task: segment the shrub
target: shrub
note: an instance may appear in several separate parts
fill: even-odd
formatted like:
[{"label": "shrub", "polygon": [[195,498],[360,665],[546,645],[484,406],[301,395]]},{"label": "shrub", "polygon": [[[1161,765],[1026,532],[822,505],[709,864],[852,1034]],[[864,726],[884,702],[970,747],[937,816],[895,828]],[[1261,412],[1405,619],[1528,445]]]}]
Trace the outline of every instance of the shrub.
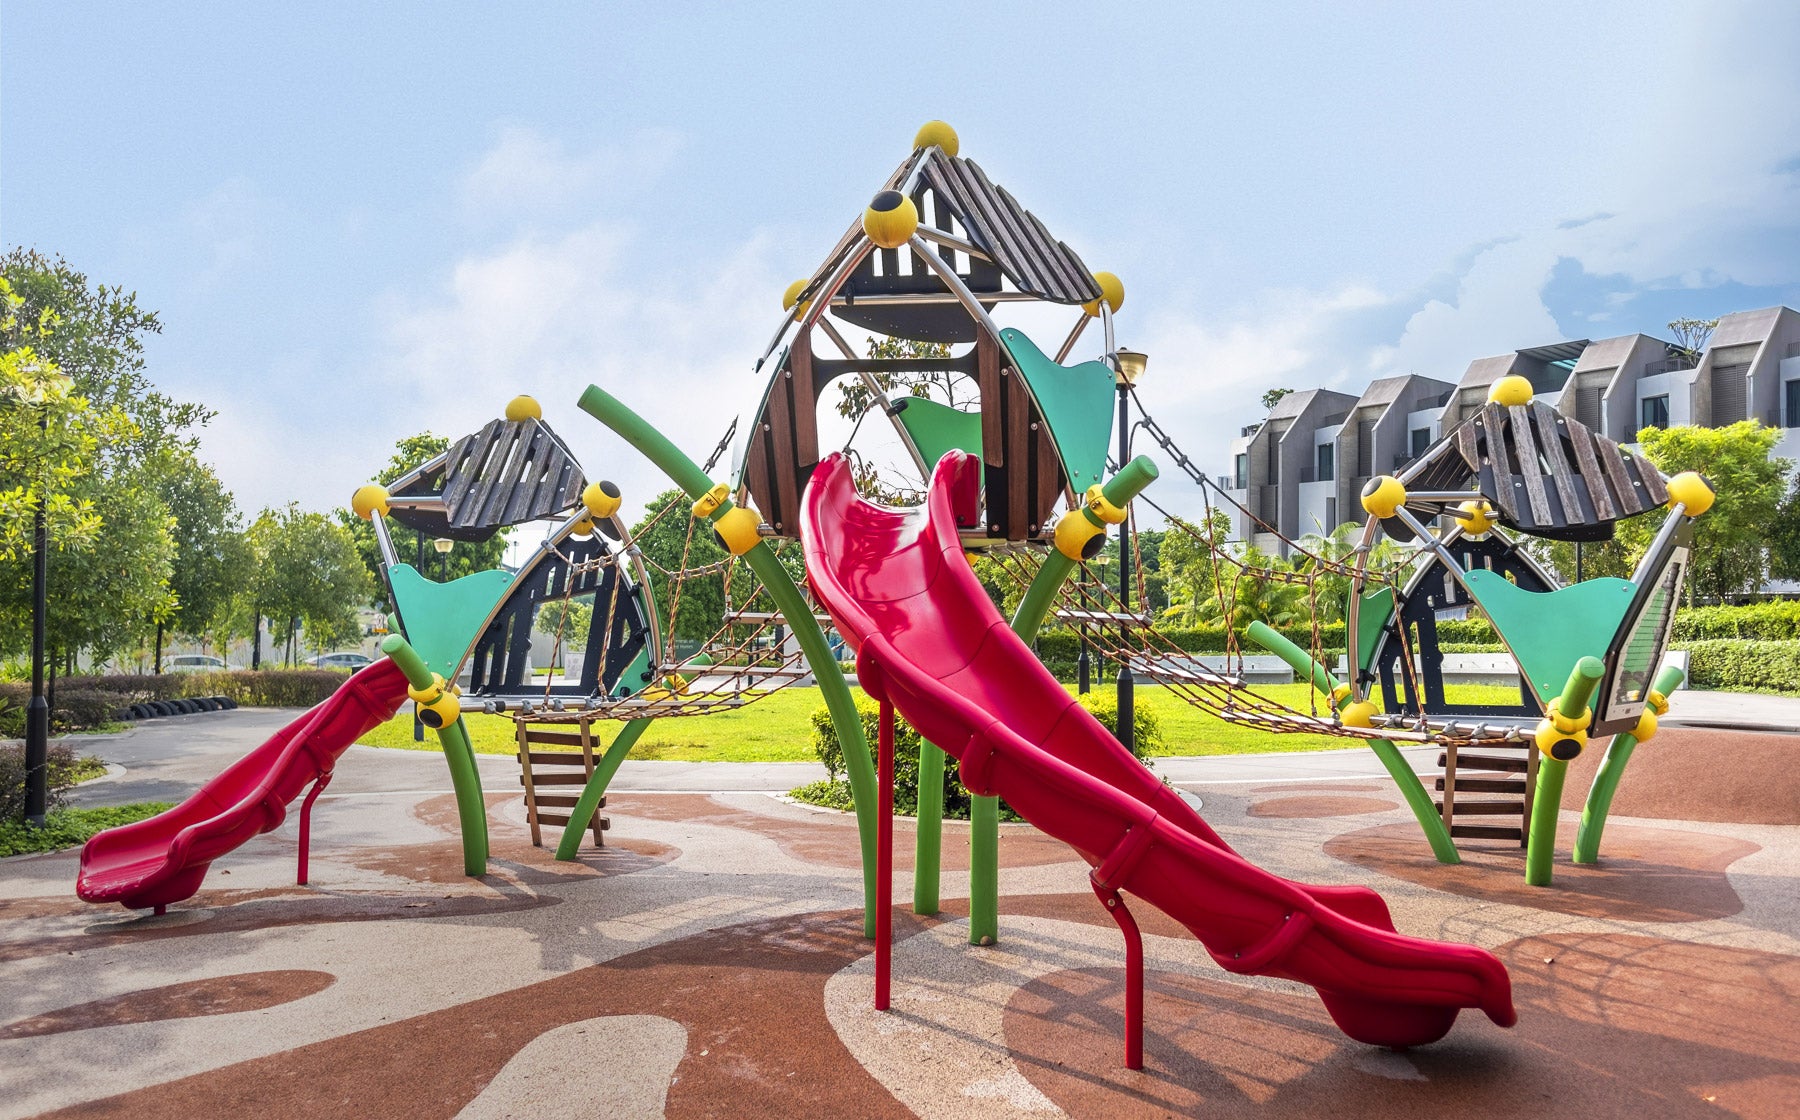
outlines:
[{"label": "shrub", "polygon": [[1800,693],[1800,640],[1754,642],[1737,639],[1714,639],[1682,644],[1690,653],[1689,687],[1705,690]]},{"label": "shrub", "polygon": [[1710,606],[1678,610],[1674,630],[1674,639],[1682,643],[1732,638],[1766,641],[1787,641],[1800,639],[1800,601],[1767,601],[1737,606]]},{"label": "shrub", "polygon": [[172,807],[167,803],[138,803],[128,805],[89,809],[59,809],[48,814],[42,828],[30,828],[19,819],[0,819],[0,857],[35,852],[53,851],[82,844],[97,832],[148,818]]},{"label": "shrub", "polygon": [[[47,757],[47,776],[49,791],[49,807],[54,808],[61,803],[61,793],[78,782],[97,775],[96,769],[103,771],[103,765],[93,759],[79,757],[70,745],[58,743],[50,743]],[[25,809],[26,774],[24,744],[0,744],[0,822],[22,819]]]},{"label": "shrub", "polygon": [[[1165,744],[1158,717],[1145,705],[1133,704],[1133,754],[1140,759],[1162,748]],[[1117,736],[1117,708],[1116,691],[1112,689],[1099,689],[1078,697],[1079,703],[1113,735]]]},{"label": "shrub", "polygon": [[177,695],[184,697],[224,696],[246,706],[305,708],[318,704],[342,686],[347,678],[346,672],[321,669],[293,669],[289,670],[248,670],[179,674],[184,686]]}]

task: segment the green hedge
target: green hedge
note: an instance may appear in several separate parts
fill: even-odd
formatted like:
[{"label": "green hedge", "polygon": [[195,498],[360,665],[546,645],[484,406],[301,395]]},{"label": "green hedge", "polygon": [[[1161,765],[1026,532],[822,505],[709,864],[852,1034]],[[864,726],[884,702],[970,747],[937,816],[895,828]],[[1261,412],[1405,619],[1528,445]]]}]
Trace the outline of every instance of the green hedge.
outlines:
[{"label": "green hedge", "polygon": [[1748,641],[1740,639],[1714,639],[1681,644],[1690,654],[1689,687],[1702,690],[1800,693],[1800,640],[1770,641]]},{"label": "green hedge", "polygon": [[[245,706],[310,708],[329,696],[348,679],[345,671],[313,669],[276,670],[272,669],[193,673],[92,675],[60,678],[54,682],[51,716],[53,731],[92,729],[119,718],[118,713],[133,704],[181,698],[225,696]],[[29,685],[23,682],[0,682],[0,737],[17,737],[23,734],[25,706],[29,698]]]},{"label": "green hedge", "polygon": [[1783,601],[1762,602],[1737,606],[1712,606],[1681,609],[1677,613],[1673,637],[1677,642],[1694,642],[1733,638],[1767,641],[1787,641],[1800,639],[1800,601]]}]

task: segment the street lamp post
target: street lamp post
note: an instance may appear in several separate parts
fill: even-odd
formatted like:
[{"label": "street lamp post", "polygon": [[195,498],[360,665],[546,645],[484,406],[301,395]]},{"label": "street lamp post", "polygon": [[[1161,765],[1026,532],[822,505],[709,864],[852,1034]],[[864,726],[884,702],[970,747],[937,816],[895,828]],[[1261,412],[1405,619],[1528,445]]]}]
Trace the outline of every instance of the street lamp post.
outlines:
[{"label": "street lamp post", "polygon": [[441,583],[447,574],[448,556],[454,545],[454,540],[447,538],[434,538],[433,547],[439,556],[438,564],[439,580]]},{"label": "street lamp post", "polygon": [[[47,813],[48,795],[47,765],[50,713],[44,687],[47,613],[47,529],[45,513],[46,498],[41,483],[36,492],[33,538],[32,692],[27,709],[25,757],[26,767],[26,818],[30,824],[42,826]],[[41,436],[47,441],[48,407],[40,410],[39,423]]]},{"label": "street lamp post", "polygon": [[[1119,466],[1122,470],[1130,458],[1129,398],[1131,390],[1141,378],[1147,364],[1147,356],[1140,352],[1119,349],[1114,355],[1116,385],[1118,393]],[[1122,746],[1132,752],[1134,744],[1134,680],[1128,660],[1129,622],[1122,616],[1120,620],[1121,646],[1117,680],[1116,734]],[[1133,547],[1131,520],[1127,517],[1121,528],[1119,542],[1119,598],[1121,615],[1129,614]]]}]

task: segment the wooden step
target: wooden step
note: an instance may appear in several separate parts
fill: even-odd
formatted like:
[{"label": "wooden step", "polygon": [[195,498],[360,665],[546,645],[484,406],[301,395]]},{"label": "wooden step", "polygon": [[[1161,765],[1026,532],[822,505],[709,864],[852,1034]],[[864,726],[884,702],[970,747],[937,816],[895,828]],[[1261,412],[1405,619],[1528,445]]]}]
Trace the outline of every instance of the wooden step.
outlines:
[{"label": "wooden step", "polygon": [[[537,815],[538,824],[567,825],[570,819],[569,815],[565,813],[548,813],[540,811]],[[601,831],[610,830],[610,819],[606,817],[599,817]]]},{"label": "wooden step", "polygon": [[[1454,816],[1459,817],[1464,815],[1505,816],[1523,816],[1524,808],[1522,801],[1456,800],[1454,804]],[[1437,802],[1436,806],[1441,817],[1443,810],[1443,802]]]},{"label": "wooden step", "polygon": [[[1457,767],[1459,773],[1465,770],[1525,773],[1529,770],[1529,757],[1508,757],[1458,752]],[[1436,764],[1442,768],[1448,766],[1448,754],[1440,754]]]},{"label": "wooden step", "polygon": [[1523,839],[1523,829],[1519,827],[1453,824],[1449,831],[1453,837],[1460,837],[1519,841]]},{"label": "wooden step", "polygon": [[[1511,794],[1523,797],[1526,792],[1526,783],[1524,779],[1464,778],[1459,773],[1455,785],[1456,793],[1484,793]],[[1445,779],[1440,776],[1436,781],[1435,788],[1439,791],[1445,790]]]},{"label": "wooden step", "polygon": [[550,766],[585,767],[586,763],[583,754],[579,751],[534,751],[529,752],[531,764],[535,767],[542,766]]},{"label": "wooden step", "polygon": [[573,747],[579,749],[582,744],[582,735],[578,732],[568,732],[536,730],[528,727],[525,732],[525,739],[528,744],[536,746],[556,745]]},{"label": "wooden step", "polygon": [[[532,780],[533,788],[549,785],[586,785],[589,776],[584,772],[579,771],[570,773],[540,773],[534,770]],[[522,774],[519,781],[524,785],[524,778]]]},{"label": "wooden step", "polygon": [[[553,794],[539,793],[534,800],[539,807],[551,807],[573,809],[578,802],[580,795],[567,793]],[[603,796],[597,808],[603,808],[606,804]]]}]

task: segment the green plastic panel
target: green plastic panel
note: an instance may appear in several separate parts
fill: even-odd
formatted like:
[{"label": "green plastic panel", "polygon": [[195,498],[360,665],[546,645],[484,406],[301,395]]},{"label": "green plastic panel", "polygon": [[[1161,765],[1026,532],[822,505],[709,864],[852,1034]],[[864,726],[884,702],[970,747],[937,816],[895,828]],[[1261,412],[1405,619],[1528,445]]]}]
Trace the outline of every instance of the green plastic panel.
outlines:
[{"label": "green plastic panel", "polygon": [[1527,592],[1494,572],[1479,569],[1467,573],[1467,584],[1474,598],[1501,635],[1541,702],[1547,705],[1561,695],[1572,671],[1583,656],[1602,657],[1625,619],[1636,589],[1630,581],[1613,578],[1596,579],[1549,592]]},{"label": "green plastic panel", "polygon": [[1001,340],[1032,394],[1048,427],[1071,487],[1077,495],[1101,481],[1111,432],[1115,383],[1113,371],[1104,362],[1092,361],[1068,368],[1048,358],[1023,332],[1011,327],[1000,331]]},{"label": "green plastic panel", "polygon": [[928,468],[934,467],[946,452],[956,449],[980,457],[982,447],[980,414],[959,411],[939,402],[921,397],[908,397],[898,416]]},{"label": "green plastic panel", "polygon": [[515,576],[503,570],[480,571],[444,584],[424,578],[411,565],[399,564],[388,567],[388,579],[407,640],[431,670],[450,680],[479,636],[482,626],[509,590]]},{"label": "green plastic panel", "polygon": [[1394,607],[1394,595],[1392,587],[1383,587],[1371,593],[1365,593],[1358,612],[1357,641],[1359,672],[1368,670],[1375,654],[1376,642],[1382,630],[1393,615]]}]

